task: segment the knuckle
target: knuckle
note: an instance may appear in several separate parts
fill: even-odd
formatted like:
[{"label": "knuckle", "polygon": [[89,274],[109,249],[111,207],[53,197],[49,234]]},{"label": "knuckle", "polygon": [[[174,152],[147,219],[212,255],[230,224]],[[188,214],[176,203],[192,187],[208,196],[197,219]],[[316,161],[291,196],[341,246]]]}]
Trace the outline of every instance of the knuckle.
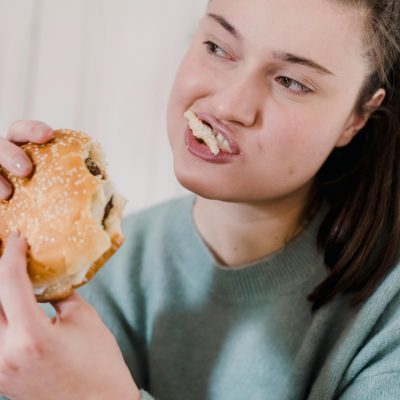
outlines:
[{"label": "knuckle", "polygon": [[16,363],[15,355],[14,355],[8,353],[4,354],[0,357],[0,376],[9,375],[18,372],[19,368],[17,361]]},{"label": "knuckle", "polygon": [[7,347],[2,352],[0,356],[0,384],[2,380],[1,377],[8,377],[18,372],[22,366],[26,363],[26,360],[37,360],[43,358],[44,354],[44,347],[41,341],[29,334],[19,334],[18,338],[14,338],[13,343],[9,343]]},{"label": "knuckle", "polygon": [[15,353],[19,355],[24,358],[35,359],[42,357],[44,353],[44,347],[42,341],[34,335],[30,334],[24,334],[20,335],[17,343]]}]

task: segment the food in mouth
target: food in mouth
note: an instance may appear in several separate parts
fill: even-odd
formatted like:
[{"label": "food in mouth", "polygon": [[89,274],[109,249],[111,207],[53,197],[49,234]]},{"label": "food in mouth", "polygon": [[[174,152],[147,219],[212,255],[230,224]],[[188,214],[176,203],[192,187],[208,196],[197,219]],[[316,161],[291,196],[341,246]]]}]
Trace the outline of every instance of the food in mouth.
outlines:
[{"label": "food in mouth", "polygon": [[0,168],[0,173],[7,177],[14,187],[11,199],[0,201],[0,225],[1,253],[10,232],[18,230],[26,237],[29,246],[28,253],[28,271],[37,300],[43,302],[59,300],[68,296],[73,289],[87,283],[121,245],[124,239],[121,229],[121,219],[126,200],[115,191],[109,178],[104,154],[101,146],[84,133],[70,130],[59,130],[54,132],[54,138],[46,144],[37,144],[29,143],[22,146],[34,165],[34,170],[31,176],[27,178],[16,177],[4,169]]},{"label": "food in mouth", "polygon": [[207,145],[211,152],[215,155],[219,154],[220,150],[224,151],[228,153],[233,153],[228,142],[221,133],[217,132],[211,127],[207,124],[200,120],[194,112],[190,110],[188,110],[184,113],[184,117],[188,120],[190,129],[192,130],[194,136],[201,142]]}]

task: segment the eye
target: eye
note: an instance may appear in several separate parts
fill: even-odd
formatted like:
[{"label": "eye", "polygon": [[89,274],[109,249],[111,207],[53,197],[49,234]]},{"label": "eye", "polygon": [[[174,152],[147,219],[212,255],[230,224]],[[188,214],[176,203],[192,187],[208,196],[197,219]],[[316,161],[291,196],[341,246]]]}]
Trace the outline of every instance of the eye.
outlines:
[{"label": "eye", "polygon": [[312,93],[314,91],[297,81],[291,78],[285,76],[281,76],[275,79],[280,83],[280,84],[291,92],[299,95]]},{"label": "eye", "polygon": [[215,43],[211,41],[207,41],[202,43],[206,46],[207,52],[213,55],[220,57],[229,57],[225,51],[219,46]]}]

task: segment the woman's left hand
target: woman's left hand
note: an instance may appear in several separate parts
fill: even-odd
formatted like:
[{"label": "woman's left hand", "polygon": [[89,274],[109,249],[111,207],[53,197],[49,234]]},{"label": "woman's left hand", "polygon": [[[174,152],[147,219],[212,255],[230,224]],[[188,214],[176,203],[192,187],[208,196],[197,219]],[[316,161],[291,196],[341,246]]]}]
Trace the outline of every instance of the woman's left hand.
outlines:
[{"label": "woman's left hand", "polygon": [[28,275],[26,258],[27,246],[26,240],[19,234],[13,233],[9,236],[3,255],[0,260],[0,393],[14,400],[28,400],[101,399],[136,400],[140,398],[139,391],[132,378],[115,339],[103,323],[94,308],[86,302],[76,293],[64,300],[53,304],[57,313],[55,317],[49,318],[36,302]]}]

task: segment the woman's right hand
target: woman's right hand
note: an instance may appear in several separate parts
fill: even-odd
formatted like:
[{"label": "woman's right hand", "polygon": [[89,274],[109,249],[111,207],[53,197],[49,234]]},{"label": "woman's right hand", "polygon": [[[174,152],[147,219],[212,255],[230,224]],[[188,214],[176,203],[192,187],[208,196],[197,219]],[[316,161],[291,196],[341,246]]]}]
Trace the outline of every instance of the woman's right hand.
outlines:
[{"label": "woman's right hand", "polygon": [[[26,120],[21,120],[15,122],[11,125],[7,134],[6,138],[0,137],[0,165],[13,174],[20,177],[29,176],[32,171],[33,166],[29,157],[19,145],[30,142],[42,144],[52,139],[54,130],[46,124],[40,121]],[[4,177],[0,175],[0,199],[7,199],[12,193],[12,186]]]}]

